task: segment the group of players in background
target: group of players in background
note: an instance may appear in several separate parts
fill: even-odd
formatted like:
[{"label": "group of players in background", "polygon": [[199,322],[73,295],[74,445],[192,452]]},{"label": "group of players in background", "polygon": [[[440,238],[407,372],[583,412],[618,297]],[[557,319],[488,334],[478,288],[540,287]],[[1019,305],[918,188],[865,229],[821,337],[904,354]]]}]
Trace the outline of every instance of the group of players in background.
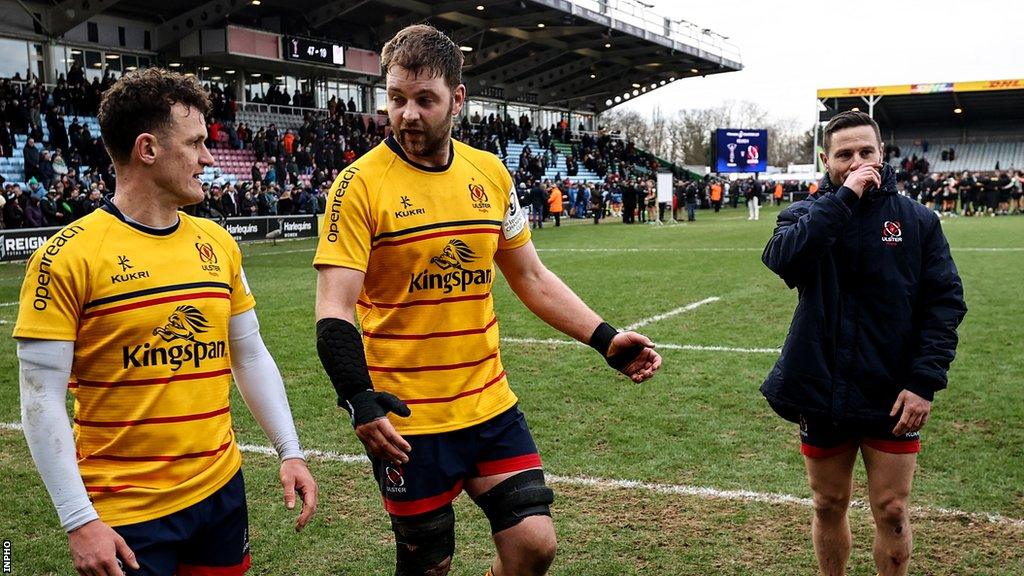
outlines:
[{"label": "group of players in background", "polygon": [[985,173],[965,171],[960,174],[950,173],[945,174],[933,173],[922,178],[915,174],[897,184],[898,191],[920,202],[942,216],[981,216],[1014,215],[1024,213],[1024,171],[996,171]]}]

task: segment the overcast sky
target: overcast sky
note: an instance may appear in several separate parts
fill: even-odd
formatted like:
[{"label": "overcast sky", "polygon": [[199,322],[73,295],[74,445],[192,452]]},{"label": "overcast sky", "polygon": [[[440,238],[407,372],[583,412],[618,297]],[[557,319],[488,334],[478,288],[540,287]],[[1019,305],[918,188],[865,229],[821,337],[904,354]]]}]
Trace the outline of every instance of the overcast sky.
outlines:
[{"label": "overcast sky", "polygon": [[682,108],[711,108],[729,99],[754,101],[778,117],[794,117],[801,125],[814,123],[816,89],[823,88],[1024,78],[1024,4],[1018,1],[974,0],[903,0],[847,2],[796,0],[703,0],[698,2],[677,0],[645,0],[659,15],[686,20],[730,38],[741,52],[743,71],[681,80],[631,100],[621,106],[648,114],[658,105],[667,116]]}]

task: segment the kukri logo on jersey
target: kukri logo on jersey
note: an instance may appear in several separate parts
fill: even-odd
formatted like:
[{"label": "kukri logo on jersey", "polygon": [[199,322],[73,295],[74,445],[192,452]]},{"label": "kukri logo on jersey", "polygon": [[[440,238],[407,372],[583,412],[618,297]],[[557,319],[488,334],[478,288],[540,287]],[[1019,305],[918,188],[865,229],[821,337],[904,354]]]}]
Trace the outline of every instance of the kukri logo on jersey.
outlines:
[{"label": "kukri logo on jersey", "polygon": [[163,342],[172,345],[164,346],[147,343],[136,345],[122,346],[123,369],[153,366],[171,366],[174,371],[189,363],[198,368],[204,360],[226,357],[227,345],[223,340],[205,342],[197,339],[197,335],[207,332],[211,326],[199,309],[191,305],[177,306],[165,325],[153,329],[152,334],[160,337]]},{"label": "kukri logo on jersey", "polygon": [[441,290],[445,295],[457,290],[464,292],[472,285],[489,285],[493,279],[492,271],[488,269],[470,269],[465,266],[479,259],[467,243],[459,239],[453,239],[446,245],[441,254],[430,259],[430,263],[439,268],[442,272],[435,272],[428,268],[418,273],[410,274],[408,293],[425,290]]}]

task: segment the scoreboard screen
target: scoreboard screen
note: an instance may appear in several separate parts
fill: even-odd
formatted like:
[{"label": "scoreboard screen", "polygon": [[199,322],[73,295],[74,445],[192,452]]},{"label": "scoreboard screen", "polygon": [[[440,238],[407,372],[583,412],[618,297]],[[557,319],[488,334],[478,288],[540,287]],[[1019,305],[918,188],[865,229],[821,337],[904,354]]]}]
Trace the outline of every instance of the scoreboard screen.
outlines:
[{"label": "scoreboard screen", "polygon": [[292,60],[298,60],[315,63],[339,66],[345,66],[345,49],[343,45],[338,44],[327,41],[291,36],[284,36],[283,41],[283,54],[285,59]]},{"label": "scoreboard screen", "polygon": [[768,164],[767,151],[768,144],[767,137],[767,130],[761,129],[718,129],[715,133],[715,142],[714,146],[715,160],[714,171],[718,173],[749,172],[765,172]]}]

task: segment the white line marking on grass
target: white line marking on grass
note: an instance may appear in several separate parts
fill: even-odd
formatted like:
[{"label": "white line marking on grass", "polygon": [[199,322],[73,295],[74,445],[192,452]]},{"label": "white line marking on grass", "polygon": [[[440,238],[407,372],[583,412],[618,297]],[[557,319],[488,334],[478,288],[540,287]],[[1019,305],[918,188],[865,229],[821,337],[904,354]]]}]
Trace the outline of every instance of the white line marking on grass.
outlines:
[{"label": "white line marking on grass", "polygon": [[665,313],[646,318],[625,327],[625,330],[634,330],[655,322],[672,317],[681,313],[693,310],[705,304],[711,303],[720,300],[720,297],[709,297],[704,299],[670,311]]},{"label": "white line marking on grass", "polygon": [[990,248],[982,247],[957,247],[953,246],[952,250],[956,251],[977,252],[1020,252],[1024,251],[1024,247],[988,247]]},{"label": "white line marking on grass", "polygon": [[723,247],[719,248],[711,247],[703,248],[699,247],[693,248],[653,248],[538,248],[536,252],[547,252],[616,253],[673,252],[762,252],[764,248],[755,248]]},{"label": "white line marking on grass", "polygon": [[[552,483],[606,489],[639,490],[661,494],[698,497],[702,498],[774,504],[790,504],[813,508],[813,502],[810,498],[778,493],[764,493],[745,490],[719,490],[714,488],[619,479],[611,479],[589,476],[563,476],[546,472],[545,478]],[[1018,528],[1024,528],[1024,520],[1007,517],[999,514],[968,512],[951,508],[917,506],[910,509],[913,514],[943,517],[966,518],[975,521],[1012,526]],[[365,464],[370,462],[365,455],[345,454],[331,451],[305,450],[306,458],[350,464]],[[239,443],[239,449],[244,452],[276,457],[277,453],[272,447]],[[20,423],[0,423],[0,429],[21,431],[22,427]],[[870,510],[869,505],[861,500],[852,500],[851,508]]]},{"label": "white line marking on grass", "polygon": [[[307,458],[312,458],[327,461],[349,463],[369,463],[369,459],[364,455],[357,455],[343,454],[335,452],[306,449],[304,452]],[[260,454],[277,458],[277,452],[273,447],[244,444],[239,444],[239,449],[244,452]]]},{"label": "white line marking on grass", "polygon": [[[776,348],[744,348],[717,346],[708,346],[684,344],[657,343],[657,349],[700,351],[713,351],[743,353],[767,353],[776,354],[780,353],[780,349]],[[522,344],[574,345],[584,346],[582,343],[571,340],[548,338],[550,339],[518,338],[507,338],[503,337],[500,341],[509,343]]]},{"label": "white line marking on grass", "polygon": [[244,257],[251,257],[271,255],[289,254],[296,253],[312,252],[316,250],[313,248],[308,249],[301,249],[278,251],[271,251],[256,253],[249,254]]},{"label": "white line marking on grass", "polygon": [[18,306],[19,302],[6,302],[4,303],[0,303],[0,307]]}]

